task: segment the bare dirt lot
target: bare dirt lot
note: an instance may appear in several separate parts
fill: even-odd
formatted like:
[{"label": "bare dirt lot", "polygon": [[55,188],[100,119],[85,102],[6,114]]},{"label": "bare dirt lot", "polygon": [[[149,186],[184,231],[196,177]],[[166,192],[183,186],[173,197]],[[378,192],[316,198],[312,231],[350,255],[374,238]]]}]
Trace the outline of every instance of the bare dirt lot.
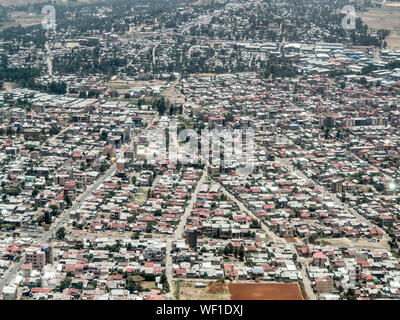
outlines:
[{"label": "bare dirt lot", "polygon": [[108,86],[113,89],[129,89],[133,87],[144,87],[149,88],[159,86],[163,86],[167,84],[167,82],[165,81],[145,81],[127,80],[129,81],[121,80],[115,80],[108,82]]},{"label": "bare dirt lot", "polygon": [[184,95],[183,95],[178,92],[177,92],[175,88],[168,88],[162,92],[162,95],[165,97],[166,101],[167,99],[170,103],[178,105],[182,104],[182,106],[185,102],[185,100]]},{"label": "bare dirt lot", "polygon": [[302,296],[300,286],[296,283],[264,283],[260,284],[230,284],[228,285],[230,296],[231,294],[231,300],[305,300]]},{"label": "bare dirt lot", "polygon": [[154,281],[144,281],[140,283],[143,288],[146,289],[155,289],[157,288]]},{"label": "bare dirt lot", "polygon": [[4,81],[3,88],[5,91],[9,91],[17,87],[17,85],[15,83],[11,82],[5,82]]},{"label": "bare dirt lot", "polygon": [[228,289],[227,285],[223,283],[211,282],[207,283],[205,288],[195,288],[195,282],[191,281],[180,281],[179,286],[179,300],[205,300],[209,299],[214,300],[229,300],[230,298]]},{"label": "bare dirt lot", "polygon": [[369,28],[376,30],[381,29],[386,29],[391,31],[390,35],[385,39],[388,45],[388,48],[395,49],[400,49],[400,5],[388,4],[381,8],[372,8],[365,12],[357,12],[357,16],[361,18],[363,22],[367,24]]},{"label": "bare dirt lot", "polygon": [[287,237],[289,238],[285,238],[287,242],[300,243],[301,243],[301,239],[300,241],[297,237]]},{"label": "bare dirt lot", "polygon": [[20,26],[25,27],[42,24],[41,23],[42,21],[42,17],[40,16],[25,12],[19,11],[17,11],[10,14],[10,21],[9,21],[5,23],[0,26],[0,31],[10,27],[15,26],[22,25]]},{"label": "bare dirt lot", "polygon": [[322,245],[344,246],[353,247],[366,248],[385,249],[389,250],[390,248],[387,242],[383,240],[378,240],[377,238],[375,242],[371,242],[366,239],[358,239],[338,238],[321,238],[323,239],[319,239]]}]

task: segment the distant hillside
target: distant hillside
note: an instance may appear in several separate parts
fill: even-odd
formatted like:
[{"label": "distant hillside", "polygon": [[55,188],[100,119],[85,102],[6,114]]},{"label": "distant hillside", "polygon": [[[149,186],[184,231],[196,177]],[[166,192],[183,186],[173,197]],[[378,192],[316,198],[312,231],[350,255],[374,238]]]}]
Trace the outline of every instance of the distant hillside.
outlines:
[{"label": "distant hillside", "polygon": [[[28,4],[41,3],[46,3],[50,0],[0,0],[0,5],[5,6],[10,6],[14,5],[15,6],[19,6]],[[96,0],[76,0],[79,2],[85,2],[87,3],[92,2],[96,2]],[[57,3],[61,3],[63,2],[65,3],[69,1],[71,2],[75,2],[77,1],[63,0],[56,0]]]},{"label": "distant hillside", "polygon": [[48,1],[46,0],[1,0],[0,3],[0,5],[5,6],[9,6],[13,5],[17,6],[24,5],[32,3],[38,3]]}]

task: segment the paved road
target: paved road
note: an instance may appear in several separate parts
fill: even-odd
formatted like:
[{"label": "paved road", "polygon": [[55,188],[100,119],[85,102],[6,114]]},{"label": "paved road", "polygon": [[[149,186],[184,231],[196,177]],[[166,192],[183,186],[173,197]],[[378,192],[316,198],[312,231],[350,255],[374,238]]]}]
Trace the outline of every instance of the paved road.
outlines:
[{"label": "paved road", "polygon": [[332,193],[327,190],[322,186],[316,183],[311,179],[306,176],[303,172],[294,168],[290,163],[290,159],[286,159],[280,158],[278,161],[283,164],[283,167],[291,174],[296,175],[316,187],[316,188],[323,196],[327,197],[333,201],[337,205],[344,208],[348,212],[352,214],[371,228],[375,229],[379,229],[383,234],[382,241],[389,242],[389,237],[384,230],[379,227],[374,223],[370,220],[360,214],[346,203],[341,202],[337,195]]},{"label": "paved road", "polygon": [[4,280],[3,278],[0,282],[0,292],[2,295],[2,291],[5,286],[11,284],[11,280],[13,280],[14,279],[16,275],[18,270],[21,268],[25,261],[25,256],[21,257],[20,261],[14,264],[10,270],[4,275]]},{"label": "paved road", "polygon": [[175,231],[173,236],[167,239],[166,250],[166,274],[170,288],[170,292],[166,297],[174,299],[173,294],[174,290],[173,281],[173,266],[172,257],[170,253],[172,246],[172,242],[180,240],[183,238],[184,230],[186,225],[187,219],[192,211],[198,195],[201,186],[204,182],[207,176],[207,166],[203,171],[200,179],[196,185],[195,189],[191,196],[191,198],[187,205],[184,213],[181,217],[180,221]]},{"label": "paved road", "polygon": [[254,53],[251,53],[251,57],[249,61],[249,64],[248,65],[250,69],[251,67],[254,56]]},{"label": "paved road", "polygon": [[48,67],[49,76],[52,76],[53,74],[53,62],[51,56],[51,50],[48,43],[46,42],[45,46],[48,56],[46,60]]},{"label": "paved road", "polygon": [[171,83],[170,87],[164,91],[162,95],[163,95],[166,100],[167,100],[172,104],[182,104],[184,107],[185,103],[185,96],[180,93],[176,88],[176,87],[179,82],[181,78],[180,74],[173,83]]},{"label": "paved road", "polygon": [[155,52],[156,54],[156,49],[160,44],[160,42],[157,42],[155,46],[154,45],[152,53],[153,59],[153,65],[155,68],[156,60],[156,56]]},{"label": "paved road", "polygon": [[[78,210],[83,202],[97,189],[98,189],[100,185],[114,174],[116,170],[116,163],[114,163],[102,176],[97,179],[95,183],[90,186],[85,192],[78,196],[71,207],[67,210],[65,210],[58,216],[56,221],[52,223],[48,231],[47,231],[38,239],[34,239],[33,245],[39,245],[47,242],[54,238],[56,233],[58,229],[65,225],[69,220],[69,214],[74,211]],[[0,282],[0,293],[6,285],[11,284],[11,282],[16,276],[18,272],[21,268],[25,261],[25,256],[23,255],[18,263],[14,264],[8,271]],[[128,147],[127,145],[118,152],[117,157],[122,156],[124,152]]]},{"label": "paved road", "polygon": [[[95,190],[107,179],[114,174],[116,168],[116,164],[113,164],[95,183],[76,199],[79,201],[75,201],[71,208],[63,211],[63,212],[51,226],[48,231],[45,232],[42,237],[34,241],[33,245],[37,245],[48,242],[51,238],[55,237],[57,230],[68,222],[70,212],[78,210],[80,206],[92,193]],[[0,283],[0,291],[2,291],[5,285],[11,284],[11,282],[16,276],[25,261],[25,256],[23,255],[18,263],[14,264],[10,270],[6,274],[4,279]]]},{"label": "paved road", "polygon": [[[224,194],[238,206],[240,210],[244,212],[248,215],[258,220],[261,220],[251,211],[239,200],[232,194],[222,185],[220,184],[221,189]],[[262,223],[261,226],[263,230],[271,240],[275,243],[286,243],[285,239],[279,237],[264,223]]]},{"label": "paved road", "polygon": [[55,234],[58,229],[63,225],[68,222],[69,218],[69,213],[78,210],[83,202],[92,195],[92,194],[100,185],[114,174],[116,170],[116,164],[113,164],[95,183],[82,194],[78,197],[76,202],[72,206],[70,209],[66,210],[63,214],[59,216],[55,223],[52,224],[48,232],[41,238],[39,242],[46,242],[50,240]]},{"label": "paved road", "polygon": [[[33,245],[36,244],[46,243],[54,237],[58,229],[63,226],[68,222],[70,212],[75,211],[80,208],[81,204],[84,203],[87,198],[92,195],[93,192],[100,187],[100,185],[114,174],[116,170],[116,163],[115,163],[101,176],[83,193],[77,197],[73,204],[71,208],[62,212],[55,222],[53,222],[48,231],[45,232],[39,239],[35,239]],[[24,263],[25,263],[25,256],[23,255],[19,262],[15,263],[8,271],[4,276],[4,279],[0,280],[0,294],[5,286],[11,284],[12,280],[14,279]],[[132,147],[133,142],[132,138],[130,145],[124,145],[117,153],[116,158],[123,156],[123,154],[127,149]],[[49,141],[54,141],[58,137],[62,135],[69,127],[65,127],[60,133],[55,136],[50,138]],[[152,119],[149,126],[159,119],[158,115]]]},{"label": "paved road", "polygon": [[[5,278],[0,280],[0,295],[5,285],[11,284],[11,280],[14,279],[17,273],[25,262],[25,257],[24,255],[20,258],[20,262],[14,263],[12,267],[5,273],[4,277]],[[57,134],[51,137],[46,141],[48,142],[53,142],[68,130],[69,126],[68,126],[62,130]],[[43,238],[44,237],[40,238],[43,239]],[[42,241],[45,242],[47,241]]]},{"label": "paved road", "polygon": [[[220,184],[222,192],[231,200],[235,202],[241,211],[245,212],[250,216],[258,220],[261,220],[261,226],[264,231],[271,240],[275,243],[288,244],[293,252],[297,252],[295,247],[292,243],[288,243],[285,239],[278,236],[271,230],[269,228],[265,223],[265,222],[260,219],[251,211],[240,201],[233,195],[222,185]],[[318,300],[314,293],[309,279],[306,271],[307,261],[302,259],[297,260],[301,263],[302,269],[301,268],[303,282],[305,289],[309,299],[314,300]]]}]

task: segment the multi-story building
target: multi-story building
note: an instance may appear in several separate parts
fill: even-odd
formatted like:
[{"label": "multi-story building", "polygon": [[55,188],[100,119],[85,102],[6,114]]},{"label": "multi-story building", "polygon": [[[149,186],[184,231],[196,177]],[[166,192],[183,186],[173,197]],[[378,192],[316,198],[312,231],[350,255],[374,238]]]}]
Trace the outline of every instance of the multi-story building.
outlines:
[{"label": "multi-story building", "polygon": [[40,270],[45,266],[46,262],[46,253],[40,249],[38,248],[28,248],[26,251],[26,263],[31,263],[33,269],[36,269]]},{"label": "multi-story building", "polygon": [[192,248],[196,248],[197,246],[197,228],[193,228],[191,229],[186,229],[186,243]]}]

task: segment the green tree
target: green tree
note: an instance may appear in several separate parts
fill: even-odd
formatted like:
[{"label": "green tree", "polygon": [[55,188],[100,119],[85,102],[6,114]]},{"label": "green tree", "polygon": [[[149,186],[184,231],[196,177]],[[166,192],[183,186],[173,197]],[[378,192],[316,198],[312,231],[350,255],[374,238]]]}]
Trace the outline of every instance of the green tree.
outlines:
[{"label": "green tree", "polygon": [[353,288],[349,288],[346,293],[345,296],[347,300],[356,300],[355,290]]},{"label": "green tree", "polygon": [[58,229],[56,233],[56,236],[58,240],[64,240],[66,233],[65,229],[66,228],[62,227]]},{"label": "green tree", "polygon": [[243,243],[240,248],[238,250],[239,261],[242,261],[240,262],[244,261],[244,255],[245,255]]},{"label": "green tree", "polygon": [[69,195],[65,195],[64,198],[65,201],[68,207],[70,207],[72,204],[71,197],[70,199]]},{"label": "green tree", "polygon": [[51,214],[47,211],[44,214],[44,222],[49,225],[52,223],[52,218]]},{"label": "green tree", "polygon": [[71,283],[71,278],[67,276],[66,275],[65,279],[60,282],[60,291],[62,291],[67,288],[69,288],[69,287]]},{"label": "green tree", "polygon": [[104,130],[101,132],[100,139],[103,140],[107,140],[108,134],[108,132]]}]

